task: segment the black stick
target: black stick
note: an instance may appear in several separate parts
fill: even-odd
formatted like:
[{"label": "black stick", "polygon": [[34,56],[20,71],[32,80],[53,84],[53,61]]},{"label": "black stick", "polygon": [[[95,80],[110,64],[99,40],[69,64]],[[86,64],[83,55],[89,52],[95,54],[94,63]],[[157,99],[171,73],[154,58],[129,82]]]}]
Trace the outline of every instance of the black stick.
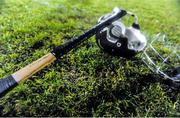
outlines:
[{"label": "black stick", "polygon": [[30,64],[23,68],[19,70],[7,77],[3,79],[0,79],[0,96],[1,96],[7,93],[16,86],[18,85],[18,83],[30,77],[34,74],[42,69],[46,66],[53,62],[58,58],[66,54],[74,48],[76,47],[82,42],[86,40],[92,36],[96,34],[96,32],[104,28],[113,22],[126,15],[126,11],[125,10],[115,9],[117,10],[113,12],[111,16],[102,22],[94,26],[94,27],[78,37],[73,39],[62,45],[58,47],[54,48],[52,52],[44,56]]}]

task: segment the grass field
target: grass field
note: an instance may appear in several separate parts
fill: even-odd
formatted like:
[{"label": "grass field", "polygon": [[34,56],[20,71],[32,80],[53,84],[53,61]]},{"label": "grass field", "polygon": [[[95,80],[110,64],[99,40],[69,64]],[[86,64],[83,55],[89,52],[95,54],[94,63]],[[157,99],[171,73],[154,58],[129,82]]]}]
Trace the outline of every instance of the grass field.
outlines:
[{"label": "grass field", "polygon": [[[96,44],[96,39],[93,37],[82,44],[79,48],[75,49],[65,56],[36,74],[28,80],[22,83],[4,97],[0,99],[0,115],[3,116],[180,116],[180,97],[179,88],[174,88],[172,85],[156,76],[144,65],[138,61],[138,55],[134,60],[121,59],[109,55],[101,51]],[[137,14],[140,20],[142,31],[147,34],[152,35],[161,32],[165,33],[169,37],[171,41],[180,44],[180,0],[90,0],[0,0],[0,79],[14,72],[42,56],[52,50],[54,46],[57,46],[74,37],[79,35],[90,28],[95,24],[100,16],[112,11],[113,7],[118,6],[133,12]]]}]

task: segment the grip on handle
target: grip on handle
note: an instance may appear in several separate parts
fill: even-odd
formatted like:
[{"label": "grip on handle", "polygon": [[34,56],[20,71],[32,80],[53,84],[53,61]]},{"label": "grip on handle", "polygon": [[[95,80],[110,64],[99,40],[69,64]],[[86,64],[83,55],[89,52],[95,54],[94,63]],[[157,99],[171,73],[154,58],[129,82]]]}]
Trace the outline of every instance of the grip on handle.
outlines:
[{"label": "grip on handle", "polygon": [[13,77],[14,76],[9,75],[11,76],[8,76],[2,79],[0,79],[0,97],[4,95],[12,89],[18,85],[18,84]]},{"label": "grip on handle", "polygon": [[56,60],[55,56],[53,54],[49,53],[48,54],[44,56],[30,64],[23,68],[17,71],[11,75],[5,78],[1,79],[0,80],[0,97],[4,96],[5,94],[18,85],[18,83],[30,77],[37,72],[42,69],[46,66],[50,64],[51,63]]},{"label": "grip on handle", "polygon": [[19,83],[20,82],[23,80],[27,79],[37,72],[41,70],[42,69],[56,60],[55,56],[51,53],[49,53],[39,59],[28,65],[12,74],[13,78],[14,76],[15,81]]}]

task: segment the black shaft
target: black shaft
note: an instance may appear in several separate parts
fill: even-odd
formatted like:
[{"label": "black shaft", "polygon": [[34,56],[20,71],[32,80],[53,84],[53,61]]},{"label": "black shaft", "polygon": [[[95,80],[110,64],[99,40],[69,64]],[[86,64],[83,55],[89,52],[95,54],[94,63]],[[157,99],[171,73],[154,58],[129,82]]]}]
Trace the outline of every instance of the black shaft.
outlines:
[{"label": "black shaft", "polygon": [[100,23],[96,25],[92,28],[83,34],[78,37],[75,38],[70,40],[64,44],[60,46],[53,49],[52,54],[55,54],[53,55],[57,58],[62,56],[66,54],[81,43],[82,42],[91,37],[94,35],[95,35],[96,32],[104,28],[109,25],[113,22],[117,20],[125,15],[126,15],[126,11],[124,10],[118,10],[120,11],[115,14],[111,16],[107,19]]}]

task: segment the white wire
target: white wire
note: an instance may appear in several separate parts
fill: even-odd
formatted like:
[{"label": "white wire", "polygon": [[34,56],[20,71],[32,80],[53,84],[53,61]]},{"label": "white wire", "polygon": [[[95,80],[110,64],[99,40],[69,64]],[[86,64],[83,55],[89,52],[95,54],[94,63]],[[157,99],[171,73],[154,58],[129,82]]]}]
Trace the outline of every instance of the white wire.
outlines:
[{"label": "white wire", "polygon": [[[177,49],[176,49],[174,45],[173,48],[173,49],[171,48],[173,47],[169,47],[169,44],[165,41],[166,36],[164,34],[158,33],[149,44],[150,45],[147,45],[146,49],[143,51],[142,60],[149,69],[154,72],[158,74],[163,76],[166,79],[170,79],[177,82],[180,82],[180,80],[175,77],[171,77],[166,73],[161,70],[161,67],[165,66],[168,63],[164,63],[171,57],[172,57],[173,54],[175,54],[179,60],[180,58],[180,57],[178,53],[177,54]],[[153,47],[153,43],[156,43],[157,40],[160,40],[164,45],[168,45],[168,49],[169,48],[173,50],[171,51],[173,52],[165,58]],[[161,64],[159,66],[159,64],[157,65],[155,61],[149,56],[149,49],[150,49],[154,52],[151,52],[151,53],[155,52],[154,53],[158,55],[158,57],[159,57],[163,60]]]}]

